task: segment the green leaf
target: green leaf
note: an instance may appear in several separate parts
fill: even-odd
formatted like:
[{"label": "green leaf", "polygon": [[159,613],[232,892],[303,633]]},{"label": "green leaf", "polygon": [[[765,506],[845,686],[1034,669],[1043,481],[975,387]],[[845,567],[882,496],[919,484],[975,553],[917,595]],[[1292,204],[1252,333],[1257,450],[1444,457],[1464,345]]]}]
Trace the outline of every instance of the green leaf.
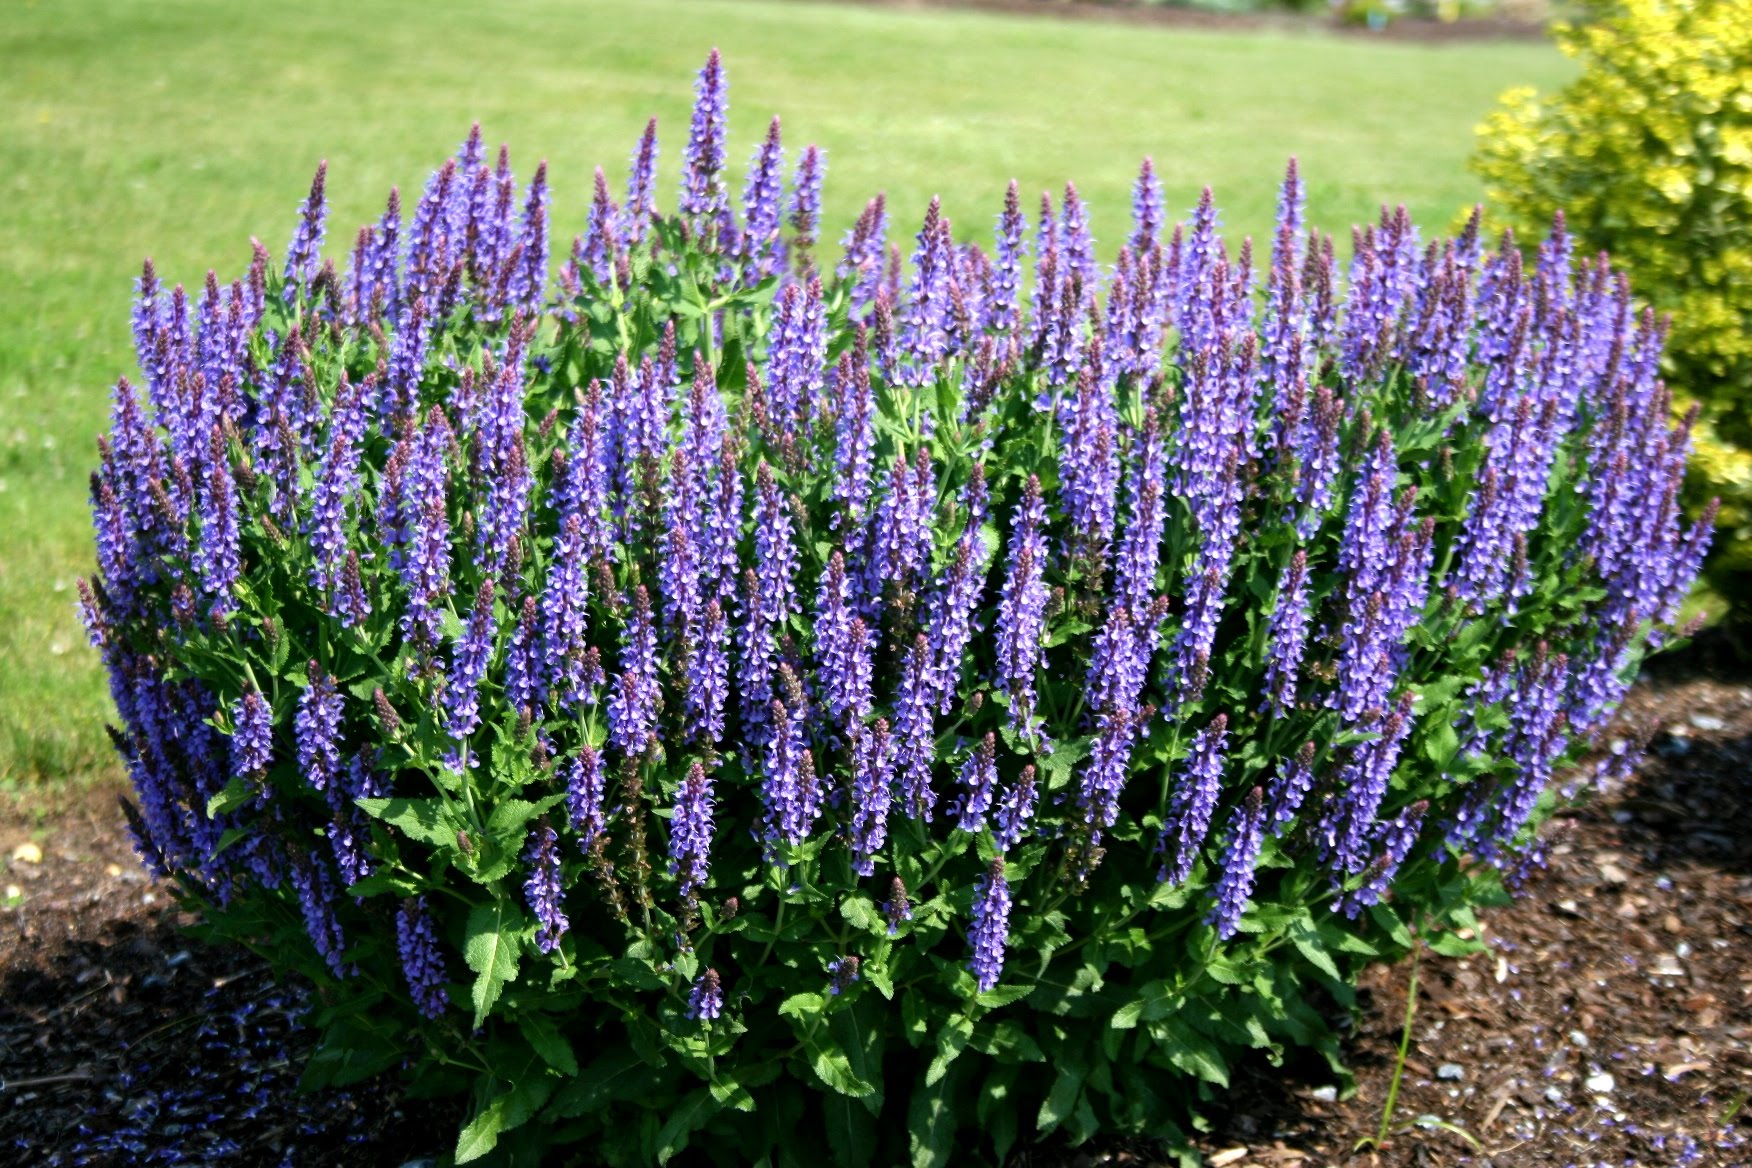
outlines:
[{"label": "green leaf", "polygon": [[950,1066],[968,1046],[973,1034],[973,1022],[964,1016],[955,1016],[942,1023],[936,1034],[937,1052],[927,1069],[924,1082],[927,1086],[935,1085],[944,1078]]},{"label": "green leaf", "polygon": [[455,1154],[455,1163],[462,1164],[481,1158],[494,1149],[501,1134],[519,1127],[533,1116],[553,1093],[555,1082],[531,1064],[511,1090],[496,1097],[464,1127],[458,1138]]},{"label": "green leaf", "polygon": [[1343,980],[1337,966],[1306,918],[1302,918],[1290,924],[1288,931],[1289,938],[1299,953],[1324,975],[1334,980]]},{"label": "green leaf", "polygon": [[923,1081],[916,1087],[909,1105],[908,1126],[912,1168],[947,1168],[951,1160],[957,1124],[950,1098],[955,1076],[949,1076],[935,1082]]},{"label": "green leaf", "polygon": [[811,992],[802,992],[787,997],[779,1006],[778,1012],[782,1017],[787,1015],[802,1018],[818,1013],[825,1007],[826,1000],[823,994]]},{"label": "green leaf", "polygon": [[825,1086],[842,1095],[853,1097],[873,1096],[876,1091],[875,1086],[859,1076],[854,1070],[849,1055],[831,1036],[826,1027],[815,1026],[803,1039],[812,1070]]},{"label": "green leaf", "polygon": [[1432,951],[1446,957],[1457,958],[1469,956],[1487,950],[1488,946],[1476,939],[1466,940],[1451,932],[1440,932],[1426,938],[1426,945]]},{"label": "green leaf", "polygon": [[486,832],[515,850],[521,845],[525,825],[531,820],[545,814],[567,796],[561,792],[538,801],[511,799],[499,804],[493,811],[486,824]]},{"label": "green leaf", "polygon": [[455,850],[458,825],[452,822],[446,812],[443,800],[436,798],[394,798],[364,798],[356,800],[357,805],[369,815],[396,827],[410,838],[437,847]]},{"label": "green leaf", "polygon": [[656,1084],[655,1069],[637,1053],[629,1049],[622,1049],[601,1056],[590,1063],[570,1082],[566,1084],[549,1109],[549,1114],[558,1119],[572,1118],[597,1112],[613,1101],[638,1097]]},{"label": "green leaf", "polygon": [[708,1085],[713,1097],[721,1106],[744,1112],[752,1112],[756,1110],[756,1103],[750,1091],[731,1074],[724,1071],[719,1071]]},{"label": "green leaf", "polygon": [[831,1017],[830,1028],[856,1079],[870,1086],[872,1091],[860,1098],[873,1116],[880,1112],[883,1100],[881,1055],[883,1031],[870,1016],[871,1010],[861,997],[851,1008],[838,1010]]},{"label": "green leaf", "polygon": [[466,963],[477,975],[471,994],[475,1010],[473,1026],[479,1028],[499,998],[506,983],[516,980],[524,921],[521,912],[500,897],[491,903],[479,905],[471,912],[467,924],[464,952]]},{"label": "green leaf", "polygon": [[569,1078],[579,1075],[579,1067],[575,1055],[569,1042],[560,1031],[555,1021],[546,1014],[530,1013],[518,1017],[518,1025],[523,1035],[537,1055],[549,1066]]},{"label": "green leaf", "polygon": [[721,1108],[708,1089],[700,1088],[690,1093],[671,1111],[669,1120],[660,1130],[657,1141],[657,1161],[662,1166],[688,1146],[690,1136],[702,1127]]},{"label": "green leaf", "polygon": [[210,820],[246,805],[254,797],[254,791],[246,780],[240,777],[233,777],[222,790],[214,794],[207,803],[206,814]]},{"label": "green leaf", "polygon": [[1079,1064],[1061,1062],[1056,1079],[1039,1111],[1036,1122],[1037,1129],[1043,1136],[1055,1130],[1071,1115],[1077,1104],[1086,1075],[1086,1069]]},{"label": "green leaf", "polygon": [[875,1152],[875,1118],[861,1101],[836,1093],[822,1099],[823,1114],[829,1145],[833,1153],[833,1163],[851,1168],[869,1168]]},{"label": "green leaf", "polygon": [[1013,985],[999,985],[978,994],[975,1000],[979,1006],[989,1009],[996,1009],[1026,999],[1038,988],[1035,984],[1023,985]]}]

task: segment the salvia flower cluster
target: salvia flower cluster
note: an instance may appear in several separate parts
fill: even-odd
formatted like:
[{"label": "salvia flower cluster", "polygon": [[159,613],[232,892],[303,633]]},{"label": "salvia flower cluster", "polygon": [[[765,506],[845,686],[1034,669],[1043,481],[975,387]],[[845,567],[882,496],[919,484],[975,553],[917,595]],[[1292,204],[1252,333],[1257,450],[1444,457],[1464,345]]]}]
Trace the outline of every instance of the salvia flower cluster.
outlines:
[{"label": "salvia flower cluster", "polygon": [[[1012,183],[988,239],[931,200],[914,235],[879,195],[833,249],[821,219],[825,151],[790,152],[774,117],[740,185],[729,171],[727,79],[715,52],[700,75],[674,212],[664,210],[656,122],[640,138],[624,190],[597,170],[591,197],[553,197],[541,166],[524,186],[476,130],[411,199],[394,192],[345,253],[327,257],[326,170],[318,169],[282,264],[260,245],[242,278],[169,288],[147,264],[132,315],[142,374],[119,382],[91,491],[99,570],[80,595],[92,643],[108,665],[139,853],[225,921],[366,1010],[399,1003],[410,1031],[336,1022],[330,1039],[388,1067],[417,1033],[422,1067],[485,1066],[484,1101],[521,1048],[551,1077],[471,1121],[459,1151],[490,1148],[507,1112],[551,1122],[702,1098],[684,1125],[613,1132],[636,1161],[711,1123],[737,1129],[781,1074],[870,1101],[897,1051],[961,1034],[935,1055],[1091,1067],[1107,1023],[1139,1031],[1134,1067],[1220,1079],[1227,1051],[1319,1033],[1285,985],[1405,945],[1405,911],[1452,924],[1502,870],[1525,862],[1552,778],[1598,743],[1644,652],[1669,640],[1710,530],[1678,513],[1690,420],[1675,425],[1658,371],[1664,330],[1602,257],[1575,255],[1561,225],[1528,259],[1513,238],[1423,238],[1401,208],[1354,232],[1348,259],[1304,221],[1302,180],[1291,163],[1269,245],[1224,240],[1208,190],[1178,226],[1146,159],[1125,240],[1108,264],[1076,187],[1043,195],[1031,221]],[[1041,1118],[1137,1127],[1163,1116],[1078,1077]],[[568,1095],[584,1049],[640,1051],[643,1086],[625,1095]],[[564,207],[584,228],[568,250],[553,218]],[[940,1066],[918,1090],[954,1090]]]}]

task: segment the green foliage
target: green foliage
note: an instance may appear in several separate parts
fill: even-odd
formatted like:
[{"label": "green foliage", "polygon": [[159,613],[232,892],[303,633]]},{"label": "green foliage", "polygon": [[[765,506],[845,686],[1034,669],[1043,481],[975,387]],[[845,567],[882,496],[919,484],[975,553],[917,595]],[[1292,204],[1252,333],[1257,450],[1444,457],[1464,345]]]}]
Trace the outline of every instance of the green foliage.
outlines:
[{"label": "green foliage", "polygon": [[1500,109],[1481,125],[1474,168],[1489,186],[1494,209],[1529,243],[1542,235],[1560,209],[1582,253],[1606,250],[1633,277],[1638,294],[1673,320],[1664,367],[1682,410],[1692,399],[1703,404],[1692,467],[1697,501],[1718,495],[1723,501],[1713,565],[1720,586],[1744,607],[1752,590],[1752,8],[1739,0],[1627,0],[1592,4],[1594,20],[1557,27],[1558,45],[1583,66],[1580,77],[1546,98],[1527,87],[1507,91]]}]

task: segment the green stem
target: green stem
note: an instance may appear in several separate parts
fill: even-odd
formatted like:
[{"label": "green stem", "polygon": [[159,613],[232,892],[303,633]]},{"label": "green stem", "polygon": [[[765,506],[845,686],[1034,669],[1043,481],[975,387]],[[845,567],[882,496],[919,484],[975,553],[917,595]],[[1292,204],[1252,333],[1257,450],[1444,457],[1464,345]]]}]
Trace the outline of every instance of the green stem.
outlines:
[{"label": "green stem", "polygon": [[1421,938],[1414,936],[1414,942],[1407,995],[1407,1002],[1400,1043],[1379,1127],[1374,1142],[1377,1148],[1387,1140],[1412,1037],[1418,989],[1419,962],[1421,954]]}]

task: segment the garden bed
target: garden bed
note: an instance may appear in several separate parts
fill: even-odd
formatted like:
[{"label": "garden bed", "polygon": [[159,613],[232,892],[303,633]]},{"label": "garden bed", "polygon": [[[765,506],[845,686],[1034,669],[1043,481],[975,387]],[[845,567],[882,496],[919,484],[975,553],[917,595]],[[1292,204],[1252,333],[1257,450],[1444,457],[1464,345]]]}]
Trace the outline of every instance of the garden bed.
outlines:
[{"label": "garden bed", "polygon": [[[1355,1158],[1376,1165],[1747,1164],[1752,1151],[1752,801],[1752,680],[1722,672],[1696,650],[1656,668],[1632,693],[1618,727],[1665,723],[1646,764],[1621,788],[1552,824],[1550,866],[1534,874],[1517,904],[1485,914],[1493,952],[1459,960],[1428,956],[1395,1124],[1437,1118]],[[15,805],[0,820],[7,926],[0,934],[0,1146],[33,1165],[232,1164],[400,1165],[443,1150],[434,1133],[453,1130],[453,1121],[381,1084],[304,1098],[292,1090],[311,1040],[295,1023],[299,994],[273,985],[264,965],[246,952],[212,950],[187,937],[170,895],[139,872],[111,793],[90,791],[38,827]],[[1341,1102],[1320,1075],[1248,1066],[1203,1146],[1213,1166],[1343,1164],[1358,1140],[1375,1133],[1400,1036],[1409,966],[1375,969],[1364,981],[1365,1008],[1347,1050],[1359,1091]],[[1017,1162],[1039,1168],[1100,1163],[1156,1164],[1147,1146],[1027,1149]]]}]

